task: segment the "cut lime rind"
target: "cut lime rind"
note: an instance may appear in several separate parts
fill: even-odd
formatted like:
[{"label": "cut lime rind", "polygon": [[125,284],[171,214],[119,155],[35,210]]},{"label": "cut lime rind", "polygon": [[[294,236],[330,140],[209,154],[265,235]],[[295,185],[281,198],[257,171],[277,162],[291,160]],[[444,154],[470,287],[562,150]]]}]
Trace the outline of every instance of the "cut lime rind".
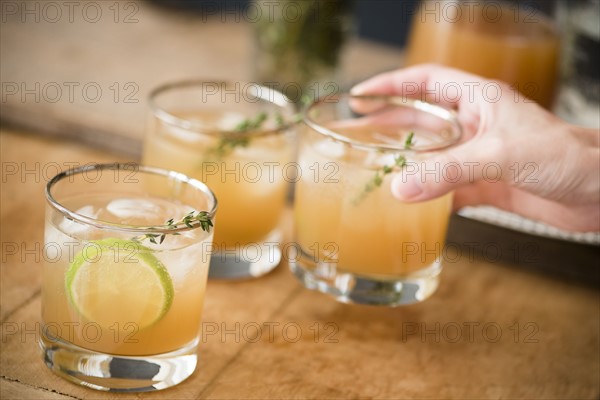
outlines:
[{"label": "cut lime rind", "polygon": [[105,328],[113,328],[117,322],[122,330],[124,325],[130,323],[136,324],[139,330],[150,327],[163,318],[172,306],[174,295],[173,282],[167,269],[151,250],[138,242],[116,238],[107,238],[99,240],[87,242],[82,250],[76,255],[65,273],[65,288],[69,302],[80,315],[90,322],[94,322]]}]

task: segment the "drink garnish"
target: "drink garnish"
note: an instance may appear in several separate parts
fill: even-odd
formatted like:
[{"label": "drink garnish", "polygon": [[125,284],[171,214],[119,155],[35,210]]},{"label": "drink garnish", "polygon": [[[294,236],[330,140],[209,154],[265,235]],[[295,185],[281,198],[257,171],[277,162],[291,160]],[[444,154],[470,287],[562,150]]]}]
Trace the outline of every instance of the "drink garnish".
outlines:
[{"label": "drink garnish", "polygon": [[[170,219],[165,222],[167,229],[176,229],[185,226],[192,228],[195,222],[199,222],[200,226],[202,230],[209,233],[213,225],[212,219],[208,212],[204,211],[191,211],[179,220]],[[158,234],[149,233],[131,239],[134,241],[139,242],[147,239],[154,244],[162,244],[166,237],[166,233]],[[176,235],[178,233],[172,233]]]},{"label": "drink garnish", "polygon": [[[385,176],[391,173],[396,169],[400,170],[404,168],[407,162],[406,157],[400,154],[395,157],[393,165],[385,165],[375,172],[374,177],[366,183],[362,191],[353,201],[353,205],[358,205],[371,192],[382,185]],[[407,137],[404,144],[404,150],[410,150],[414,145],[413,138],[414,140],[414,132],[410,132]]]},{"label": "drink garnish", "polygon": [[[235,133],[225,134],[220,137],[219,142],[215,147],[211,148],[206,151],[208,158],[215,158],[220,159],[231,153],[236,147],[248,147],[250,143],[250,137],[246,135],[238,135],[249,132],[259,130],[269,118],[269,114],[265,112],[261,112],[254,117],[247,118],[239,122],[233,130]],[[281,129],[286,126],[286,122],[283,116],[279,111],[273,114],[277,129]],[[300,105],[305,106],[312,102],[313,98],[305,94],[300,98]],[[296,124],[302,120],[302,113],[298,112],[292,116],[291,121]]]},{"label": "drink garnish", "polygon": [[[249,132],[259,130],[269,118],[269,116],[266,112],[262,112],[251,118],[247,118],[238,123],[233,130],[235,133],[225,134],[221,135],[218,143],[215,147],[208,149],[206,153],[210,156],[220,159],[231,153],[235,148],[242,147],[247,147],[250,143],[250,137],[242,134]],[[279,113],[275,113],[274,116],[277,128],[282,128],[285,124],[283,116]]]},{"label": "drink garnish", "polygon": [[136,329],[144,329],[159,321],[170,309],[174,296],[173,282],[167,269],[151,250],[135,241],[116,238],[89,241],[75,257],[65,273],[65,288],[69,301],[76,311],[86,319],[98,324],[103,328],[111,329],[116,326],[119,330],[128,324],[135,324]]}]

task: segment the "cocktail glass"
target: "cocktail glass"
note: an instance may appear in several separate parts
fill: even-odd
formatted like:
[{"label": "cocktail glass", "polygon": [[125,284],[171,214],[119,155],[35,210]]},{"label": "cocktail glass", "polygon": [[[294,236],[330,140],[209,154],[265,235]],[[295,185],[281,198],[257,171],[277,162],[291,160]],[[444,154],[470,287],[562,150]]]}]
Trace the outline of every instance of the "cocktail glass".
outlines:
[{"label": "cocktail glass", "polygon": [[390,183],[393,176],[399,174],[424,174],[420,162],[438,151],[457,142],[462,134],[453,111],[421,101],[391,96],[353,96],[341,94],[329,96],[310,105],[305,113],[306,130],[300,135],[299,160],[302,176],[297,183],[294,209],[296,254],[290,256],[290,268],[306,287],[330,294],[344,302],[393,306],[422,301],[435,291],[441,269],[441,259],[452,203],[452,194],[424,202],[411,204],[401,202],[392,196]]},{"label": "cocktail glass", "polygon": [[164,85],[154,90],[149,99],[151,112],[144,146],[143,163],[182,172],[208,184],[219,199],[219,226],[215,231],[214,250],[209,277],[226,279],[256,277],[266,274],[278,265],[281,258],[279,221],[285,207],[289,186],[296,176],[297,168],[291,163],[294,154],[293,133],[294,105],[282,94],[272,89],[252,83],[209,81],[183,81]]},{"label": "cocktail glass", "polygon": [[47,205],[45,229],[45,261],[42,290],[42,328],[40,343],[45,362],[50,369],[61,377],[94,389],[116,391],[146,391],[163,389],[177,384],[191,375],[196,368],[202,310],[213,238],[212,225],[217,205],[216,198],[206,185],[180,173],[132,164],[101,164],[86,166],[62,172],[49,181],[46,189]]}]

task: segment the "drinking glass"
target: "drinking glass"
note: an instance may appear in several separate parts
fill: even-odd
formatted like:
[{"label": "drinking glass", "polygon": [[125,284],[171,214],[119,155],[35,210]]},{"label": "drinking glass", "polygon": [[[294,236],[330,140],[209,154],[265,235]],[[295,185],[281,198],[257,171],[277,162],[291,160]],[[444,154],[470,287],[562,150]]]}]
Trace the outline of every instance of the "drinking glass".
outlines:
[{"label": "drinking glass", "polygon": [[42,329],[40,343],[46,365],[57,375],[90,388],[113,391],[146,391],[163,389],[177,384],[191,375],[196,368],[201,318],[213,234],[211,225],[215,215],[217,204],[216,198],[206,185],[180,173],[132,164],[101,164],[85,166],[60,173],[48,182],[46,189],[45,256],[42,291]]},{"label": "drinking glass", "polygon": [[209,277],[229,279],[261,276],[277,266],[281,260],[279,220],[284,210],[290,181],[294,180],[295,169],[287,163],[293,160],[294,149],[293,122],[295,106],[284,95],[270,88],[251,83],[194,80],[167,84],[156,89],[150,95],[150,114],[144,146],[143,163],[179,171],[207,183],[219,199],[219,225],[215,232],[214,248]]},{"label": "drinking glass", "polygon": [[546,108],[552,108],[558,81],[560,38],[553,21],[537,9],[501,0],[423,0],[413,18],[406,54],[406,65],[434,62],[463,70],[489,78],[505,81],[519,91]]},{"label": "drinking glass", "polygon": [[[462,131],[454,112],[432,104],[395,96],[353,96],[341,94],[317,101],[306,109],[305,120],[307,127],[300,137],[299,160],[301,179],[297,182],[294,208],[296,253],[290,255],[290,268],[306,287],[330,294],[342,302],[392,306],[407,304],[424,300],[437,289],[445,237],[451,211],[452,194],[419,203],[403,203],[392,197],[390,183],[393,175],[433,173],[421,168],[420,162],[440,150],[451,146],[460,139]],[[449,173],[440,166],[439,174]]]}]

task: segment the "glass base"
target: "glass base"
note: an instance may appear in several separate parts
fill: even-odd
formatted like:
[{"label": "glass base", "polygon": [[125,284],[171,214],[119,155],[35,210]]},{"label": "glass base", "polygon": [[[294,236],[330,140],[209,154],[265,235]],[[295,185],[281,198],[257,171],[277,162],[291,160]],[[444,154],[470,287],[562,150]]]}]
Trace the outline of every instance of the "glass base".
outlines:
[{"label": "glass base", "polygon": [[337,271],[334,266],[323,264],[303,263],[302,258],[297,260],[290,260],[290,269],[306,288],[319,291],[335,297],[338,301],[346,303],[395,307],[420,302],[431,296],[438,287],[440,273],[442,268],[439,260],[427,267],[409,275],[391,278],[383,277],[370,277],[358,275],[354,273]]},{"label": "glass base", "polygon": [[42,337],[39,342],[46,365],[57,375],[72,382],[97,390],[116,392],[140,392],[162,390],[178,384],[188,378],[195,370],[198,358],[197,353],[198,339],[176,351],[157,355],[141,356],[123,356],[106,354],[88,350],[60,340],[49,341]]},{"label": "glass base", "polygon": [[277,232],[270,235],[268,239],[261,243],[253,243],[246,245],[238,245],[230,249],[214,252],[211,257],[209,272],[208,278],[212,279],[224,279],[228,280],[254,278],[262,276],[270,272],[278,266],[282,257],[282,253],[279,247],[281,235]]}]

